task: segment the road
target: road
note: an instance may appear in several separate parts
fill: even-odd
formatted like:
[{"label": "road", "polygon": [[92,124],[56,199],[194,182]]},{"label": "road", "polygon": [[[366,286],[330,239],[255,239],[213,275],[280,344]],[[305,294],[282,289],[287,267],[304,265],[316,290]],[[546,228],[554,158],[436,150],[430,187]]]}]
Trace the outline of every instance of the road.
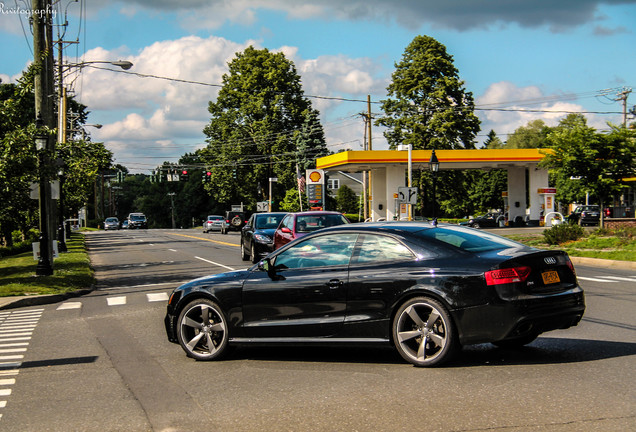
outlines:
[{"label": "road", "polygon": [[406,364],[392,349],[242,348],[220,362],[197,362],[186,357],[179,346],[167,342],[163,325],[167,295],[179,283],[199,276],[247,266],[239,257],[238,234],[206,234],[191,230],[147,230],[87,233],[87,243],[99,283],[91,294],[55,304],[0,311],[0,431],[413,431],[636,431],[636,351],[636,272],[577,266],[581,285],[586,289],[588,307],[582,323],[575,328],[546,334],[523,350],[505,350],[486,344],[465,348],[457,359],[444,368],[419,369]]}]

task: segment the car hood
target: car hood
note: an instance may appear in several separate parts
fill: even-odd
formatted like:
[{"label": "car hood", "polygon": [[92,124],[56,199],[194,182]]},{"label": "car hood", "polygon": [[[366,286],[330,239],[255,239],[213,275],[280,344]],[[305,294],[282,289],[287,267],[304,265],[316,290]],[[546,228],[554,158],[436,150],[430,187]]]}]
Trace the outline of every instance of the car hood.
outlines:
[{"label": "car hood", "polygon": [[254,230],[254,234],[257,234],[266,235],[271,238],[273,238],[276,228],[271,228],[273,229],[258,229]]}]

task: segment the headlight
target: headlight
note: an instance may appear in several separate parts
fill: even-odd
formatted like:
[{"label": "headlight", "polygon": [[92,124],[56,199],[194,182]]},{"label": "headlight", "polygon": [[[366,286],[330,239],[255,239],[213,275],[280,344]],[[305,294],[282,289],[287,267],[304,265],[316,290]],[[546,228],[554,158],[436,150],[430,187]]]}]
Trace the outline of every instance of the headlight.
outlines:
[{"label": "headlight", "polygon": [[261,234],[254,234],[254,238],[257,242],[264,243],[268,243],[272,242],[272,240],[269,236]]}]

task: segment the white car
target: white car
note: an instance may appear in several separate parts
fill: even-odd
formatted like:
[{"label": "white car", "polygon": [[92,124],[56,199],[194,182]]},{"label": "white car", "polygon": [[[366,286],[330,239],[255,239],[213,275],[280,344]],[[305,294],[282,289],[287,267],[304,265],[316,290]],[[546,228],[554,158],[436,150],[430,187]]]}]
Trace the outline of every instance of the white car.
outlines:
[{"label": "white car", "polygon": [[114,217],[109,217],[105,219],[104,226],[104,230],[118,230],[119,228],[119,222],[118,218]]},{"label": "white car", "polygon": [[222,233],[222,234],[226,234],[228,230],[227,228],[227,224],[224,217],[219,215],[209,215],[203,223],[203,233],[207,233],[211,231],[218,231]]}]

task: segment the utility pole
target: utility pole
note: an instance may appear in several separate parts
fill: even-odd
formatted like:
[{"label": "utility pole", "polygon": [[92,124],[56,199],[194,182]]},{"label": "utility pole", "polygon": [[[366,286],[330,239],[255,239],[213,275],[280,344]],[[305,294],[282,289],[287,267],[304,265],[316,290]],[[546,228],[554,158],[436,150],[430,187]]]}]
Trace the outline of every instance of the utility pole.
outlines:
[{"label": "utility pole", "polygon": [[[364,138],[364,151],[372,150],[372,122],[371,103],[370,94],[367,97],[367,113],[359,113],[365,119]],[[371,172],[364,170],[363,173],[363,217],[365,221],[371,214],[371,210],[369,207],[369,190],[371,186]]]},{"label": "utility pole", "polygon": [[622,101],[623,124],[623,128],[627,126],[627,101],[628,95],[633,91],[631,90],[633,89],[624,87],[621,92],[617,93],[617,98],[614,100],[618,101]]},{"label": "utility pole", "polygon": [[[50,129],[55,129],[55,122],[53,104],[54,88],[52,28],[52,22],[51,15],[52,11],[51,0],[32,0],[32,14],[34,61],[36,72],[34,79],[36,125]],[[53,246],[51,240],[55,231],[54,209],[51,197],[50,176],[51,167],[50,156],[55,150],[55,142],[46,134],[44,146],[39,152],[40,188],[40,258],[35,274],[42,276],[53,274]],[[40,129],[37,133],[43,133]]]}]

